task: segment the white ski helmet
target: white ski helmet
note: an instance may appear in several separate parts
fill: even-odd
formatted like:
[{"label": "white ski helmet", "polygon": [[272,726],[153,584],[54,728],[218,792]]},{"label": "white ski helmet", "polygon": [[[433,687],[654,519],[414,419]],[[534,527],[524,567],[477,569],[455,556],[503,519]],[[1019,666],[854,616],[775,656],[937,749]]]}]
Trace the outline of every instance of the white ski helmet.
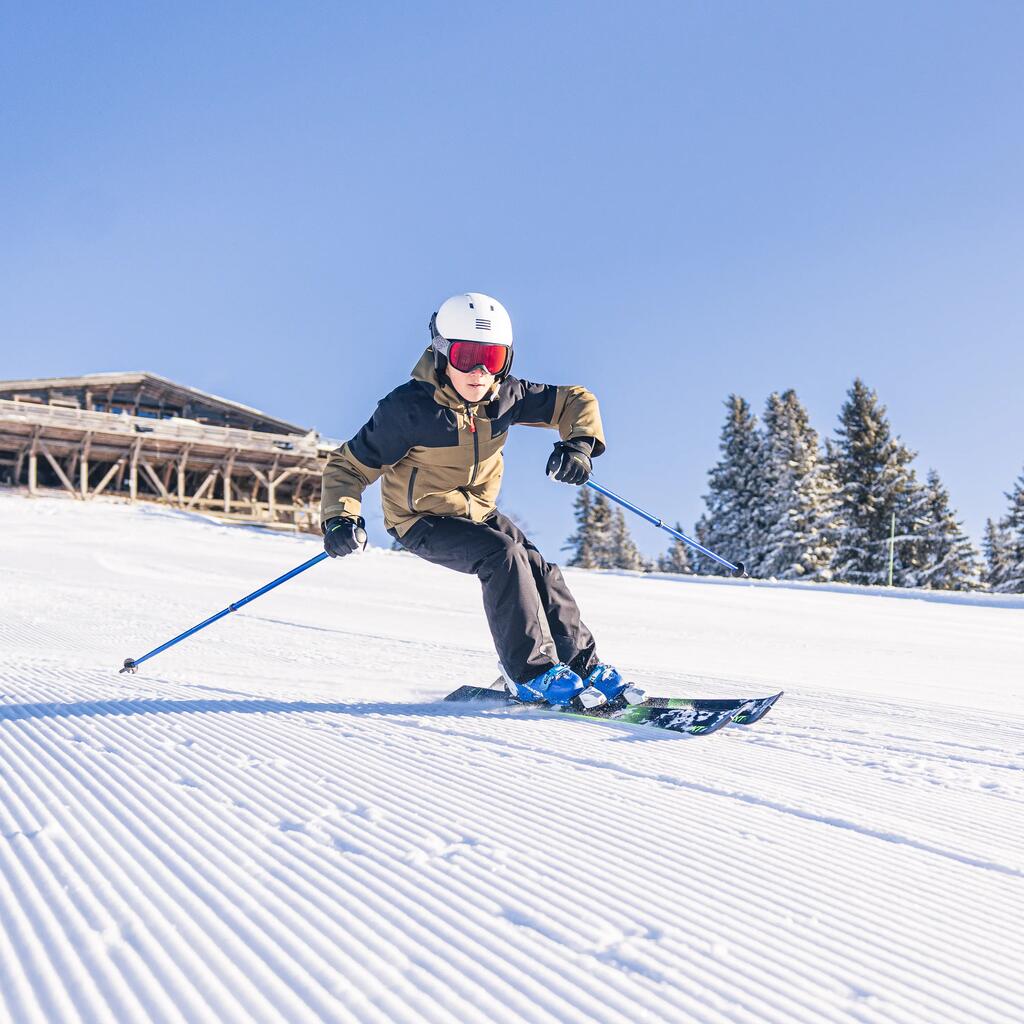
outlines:
[{"label": "white ski helmet", "polygon": [[509,351],[509,357],[503,370],[497,375],[499,379],[506,377],[511,367],[513,352],[513,334],[510,316],[502,304],[494,298],[481,293],[464,293],[448,298],[433,315],[430,322],[432,344],[435,354],[435,366],[439,369],[446,369],[448,352],[452,341],[470,341],[484,344],[505,346]]}]

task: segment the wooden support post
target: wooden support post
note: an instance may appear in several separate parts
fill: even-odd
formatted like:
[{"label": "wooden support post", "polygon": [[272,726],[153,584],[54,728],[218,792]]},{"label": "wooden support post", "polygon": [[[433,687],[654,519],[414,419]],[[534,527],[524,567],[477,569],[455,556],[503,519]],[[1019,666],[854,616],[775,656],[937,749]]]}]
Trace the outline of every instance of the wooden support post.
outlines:
[{"label": "wooden support post", "polygon": [[30,495],[36,495],[38,491],[38,442],[40,427],[35,427],[29,452],[29,462],[28,485]]},{"label": "wooden support post", "polygon": [[88,431],[86,436],[81,459],[80,468],[80,493],[83,500],[89,498],[89,461],[92,438],[92,431]]},{"label": "wooden support post", "polygon": [[117,472],[124,469],[127,460],[123,457],[111,466],[94,489],[91,496],[94,498],[100,495]]},{"label": "wooden support post", "polygon": [[220,472],[218,468],[213,468],[194,495],[189,500],[185,509],[191,509],[204,497],[207,491],[212,486]]},{"label": "wooden support post", "polygon": [[79,496],[70,480],[64,470],[59,463],[53,456],[43,442],[39,439],[38,443],[39,449],[50,464],[63,486],[76,498]]},{"label": "wooden support post", "polygon": [[137,499],[138,491],[138,466],[141,447],[141,437],[133,445],[131,456],[129,474],[129,488],[130,500],[133,504]]},{"label": "wooden support post", "polygon": [[177,498],[179,507],[184,507],[186,496],[186,470],[189,457],[192,447],[187,445],[182,452],[177,465]]},{"label": "wooden support post", "polygon": [[224,499],[224,509],[225,513],[231,513],[232,491],[232,479],[235,460],[238,453],[236,448],[231,453],[228,459],[223,481]]},{"label": "wooden support post", "polygon": [[275,478],[271,480],[271,486],[276,487],[285,480],[299,471],[299,467],[292,467],[284,470]]},{"label": "wooden support post", "polygon": [[293,467],[285,470],[277,476],[270,479],[268,486],[268,509],[269,519],[271,522],[275,521],[276,515],[276,489],[279,484],[295,473],[297,468]]},{"label": "wooden support post", "polygon": [[253,472],[257,474],[262,482],[267,492],[267,510],[265,518],[272,522],[275,516],[274,497],[274,486],[272,482],[277,471],[279,456],[275,456],[273,463],[270,469],[265,476],[253,466]]},{"label": "wooden support post", "polygon": [[171,503],[171,496],[158,475],[148,461],[139,459],[139,463],[153,484],[161,498],[168,503]]}]

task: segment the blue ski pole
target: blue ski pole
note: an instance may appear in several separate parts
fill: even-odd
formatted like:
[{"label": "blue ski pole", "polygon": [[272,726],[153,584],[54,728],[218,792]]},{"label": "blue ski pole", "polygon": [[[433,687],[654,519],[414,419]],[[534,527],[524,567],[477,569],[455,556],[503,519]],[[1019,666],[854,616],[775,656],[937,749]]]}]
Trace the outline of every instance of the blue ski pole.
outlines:
[{"label": "blue ski pole", "polygon": [[135,673],[142,663],[231,613],[328,557],[327,552],[322,552],[292,570],[230,605],[224,609],[137,659],[126,658],[120,673]]},{"label": "blue ski pole", "polygon": [[668,526],[660,519],[654,516],[591,479],[586,482],[588,486],[643,518],[650,523],[660,528],[689,545],[702,554],[728,569],[736,577],[749,578],[742,562],[733,563],[713,552],[683,533]]}]

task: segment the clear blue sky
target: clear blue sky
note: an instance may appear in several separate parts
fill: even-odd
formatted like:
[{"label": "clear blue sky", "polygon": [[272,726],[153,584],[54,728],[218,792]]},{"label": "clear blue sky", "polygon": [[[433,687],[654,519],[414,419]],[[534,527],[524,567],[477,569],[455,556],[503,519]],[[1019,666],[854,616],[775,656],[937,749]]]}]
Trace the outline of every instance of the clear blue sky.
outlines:
[{"label": "clear blue sky", "polygon": [[[1024,59],[1024,5],[1014,2],[398,4],[388,3],[6,4],[0,14],[0,378],[144,368],[348,438],[386,392],[403,381],[427,339],[428,316],[451,292],[485,290],[509,306],[518,335],[516,372],[533,380],[586,384],[601,398],[610,450],[596,465],[599,480],[689,528],[699,513],[729,391],[742,393],[759,411],[771,389],[796,388],[821,433],[832,433],[844,394],[856,374],[878,390],[897,432],[919,453],[919,472],[935,466],[976,538],[1024,465]],[[508,445],[504,505],[527,522],[550,556],[570,533],[573,492],[542,477],[551,436],[523,429]],[[633,532],[646,551],[661,551],[663,535],[637,521]],[[366,508],[381,540],[377,490]]]}]

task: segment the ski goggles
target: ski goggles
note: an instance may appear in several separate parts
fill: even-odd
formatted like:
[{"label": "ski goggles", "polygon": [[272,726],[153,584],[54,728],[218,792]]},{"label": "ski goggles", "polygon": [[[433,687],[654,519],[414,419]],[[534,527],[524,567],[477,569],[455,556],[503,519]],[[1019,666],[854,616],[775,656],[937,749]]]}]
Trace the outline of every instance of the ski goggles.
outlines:
[{"label": "ski goggles", "polygon": [[449,345],[447,356],[450,365],[459,371],[467,373],[481,365],[489,374],[496,375],[507,367],[509,352],[508,346],[466,341],[452,341]]}]

